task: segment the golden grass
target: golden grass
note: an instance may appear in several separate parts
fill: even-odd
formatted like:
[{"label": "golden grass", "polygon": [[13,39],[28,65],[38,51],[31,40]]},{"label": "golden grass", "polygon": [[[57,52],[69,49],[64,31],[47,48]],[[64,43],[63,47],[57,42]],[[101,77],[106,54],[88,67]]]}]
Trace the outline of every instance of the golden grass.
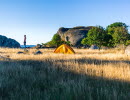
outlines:
[{"label": "golden grass", "polygon": [[4,56],[8,56],[13,60],[46,60],[48,59],[56,64],[60,65],[62,68],[62,65],[65,65],[70,66],[66,68],[66,70],[70,70],[76,73],[81,74],[89,74],[93,76],[102,77],[110,79],[117,79],[126,81],[130,81],[130,64],[129,66],[130,57],[126,55],[125,55],[123,51],[112,50],[98,50],[80,49],[75,49],[76,53],[77,54],[57,54],[53,53],[54,49],[39,49],[44,53],[40,55],[34,55],[33,53],[38,50],[34,49],[28,49],[29,52],[25,54],[17,54],[18,51],[25,51],[21,49],[17,49],[1,48],[0,50],[0,54]]},{"label": "golden grass", "polygon": [[[12,61],[4,61],[2,58],[0,61],[0,74],[4,76],[0,81],[1,85],[2,80],[9,85],[8,89],[4,91],[4,86],[0,86],[0,94],[2,90],[3,91],[2,98],[5,96],[14,100],[21,98],[26,100],[34,98],[34,100],[40,100],[44,98],[46,100],[80,100],[78,99],[87,100],[112,100],[114,97],[114,100],[128,100],[130,92],[129,93],[130,71],[130,57],[124,54],[124,51],[120,51],[112,49],[106,50],[100,50],[78,49],[74,49],[77,54],[57,54],[53,53],[54,49],[40,49],[40,51],[44,53],[39,55],[33,55],[38,50],[34,49],[28,49],[28,52],[25,52],[25,54],[17,54],[18,51],[25,51],[22,49],[16,49],[0,48],[0,55],[4,57],[9,57]],[[17,88],[11,91],[7,91],[13,87],[16,82]],[[21,89],[19,93],[20,97],[16,95],[20,88]],[[25,89],[27,93],[25,95]],[[20,96],[23,94],[25,96]]]}]

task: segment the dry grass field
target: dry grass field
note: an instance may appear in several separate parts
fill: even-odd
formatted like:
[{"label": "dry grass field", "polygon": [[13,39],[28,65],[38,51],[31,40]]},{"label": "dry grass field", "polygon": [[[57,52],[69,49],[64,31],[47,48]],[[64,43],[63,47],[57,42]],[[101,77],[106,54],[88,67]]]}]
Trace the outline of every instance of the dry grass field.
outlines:
[{"label": "dry grass field", "polygon": [[23,49],[16,49],[0,48],[0,55],[6,58],[0,58],[0,100],[130,100],[130,57],[124,54],[124,52],[120,50],[98,50],[78,49],[74,49],[77,54],[57,54],[53,53],[54,49],[39,49],[44,53],[40,55],[36,55],[32,54],[37,50],[35,49],[28,49],[28,52],[25,52],[25,54],[17,54],[18,51],[23,51]]}]

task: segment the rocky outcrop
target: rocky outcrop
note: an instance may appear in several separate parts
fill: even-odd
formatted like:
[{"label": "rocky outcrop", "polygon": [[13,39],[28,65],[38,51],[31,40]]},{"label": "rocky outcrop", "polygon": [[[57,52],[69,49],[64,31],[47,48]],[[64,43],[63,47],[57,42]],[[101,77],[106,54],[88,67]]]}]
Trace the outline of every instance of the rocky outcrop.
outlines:
[{"label": "rocky outcrop", "polygon": [[18,51],[17,54],[24,54],[24,52],[22,51]]},{"label": "rocky outcrop", "polygon": [[125,54],[128,56],[130,56],[130,45],[128,45],[125,50]]},{"label": "rocky outcrop", "polygon": [[97,47],[99,46],[93,45],[89,48],[92,49],[100,49]]},{"label": "rocky outcrop", "polygon": [[0,35],[0,47],[4,47],[15,48],[19,48],[20,46],[20,45],[16,40],[9,38],[8,38],[5,36]]},{"label": "rocky outcrop", "polygon": [[63,27],[59,28],[58,32],[56,33],[60,35],[62,40],[65,41],[70,41],[70,42],[73,46],[77,46],[81,44],[81,40],[86,37],[86,35],[88,32],[93,26],[86,27],[82,26],[77,26],[79,27],[69,28],[65,28]]},{"label": "rocky outcrop", "polygon": [[35,55],[42,54],[42,52],[41,51],[37,51],[33,54]]}]

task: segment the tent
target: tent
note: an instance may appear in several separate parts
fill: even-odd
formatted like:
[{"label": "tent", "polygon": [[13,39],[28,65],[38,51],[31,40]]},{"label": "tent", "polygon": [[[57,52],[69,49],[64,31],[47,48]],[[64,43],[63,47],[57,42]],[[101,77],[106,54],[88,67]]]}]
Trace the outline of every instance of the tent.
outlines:
[{"label": "tent", "polygon": [[99,49],[96,45],[93,45],[89,48],[92,49]]},{"label": "tent", "polygon": [[69,54],[74,54],[75,52],[71,47],[65,44],[62,44],[62,45],[55,49],[54,53],[58,53]]}]

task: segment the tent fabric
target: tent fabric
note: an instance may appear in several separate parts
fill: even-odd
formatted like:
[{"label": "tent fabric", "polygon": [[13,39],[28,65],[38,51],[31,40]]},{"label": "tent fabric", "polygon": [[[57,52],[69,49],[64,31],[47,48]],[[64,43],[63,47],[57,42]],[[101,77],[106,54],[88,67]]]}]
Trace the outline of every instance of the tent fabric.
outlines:
[{"label": "tent fabric", "polygon": [[62,45],[55,49],[54,53],[58,53],[69,54],[74,54],[75,52],[71,47],[65,44],[62,44]]}]

